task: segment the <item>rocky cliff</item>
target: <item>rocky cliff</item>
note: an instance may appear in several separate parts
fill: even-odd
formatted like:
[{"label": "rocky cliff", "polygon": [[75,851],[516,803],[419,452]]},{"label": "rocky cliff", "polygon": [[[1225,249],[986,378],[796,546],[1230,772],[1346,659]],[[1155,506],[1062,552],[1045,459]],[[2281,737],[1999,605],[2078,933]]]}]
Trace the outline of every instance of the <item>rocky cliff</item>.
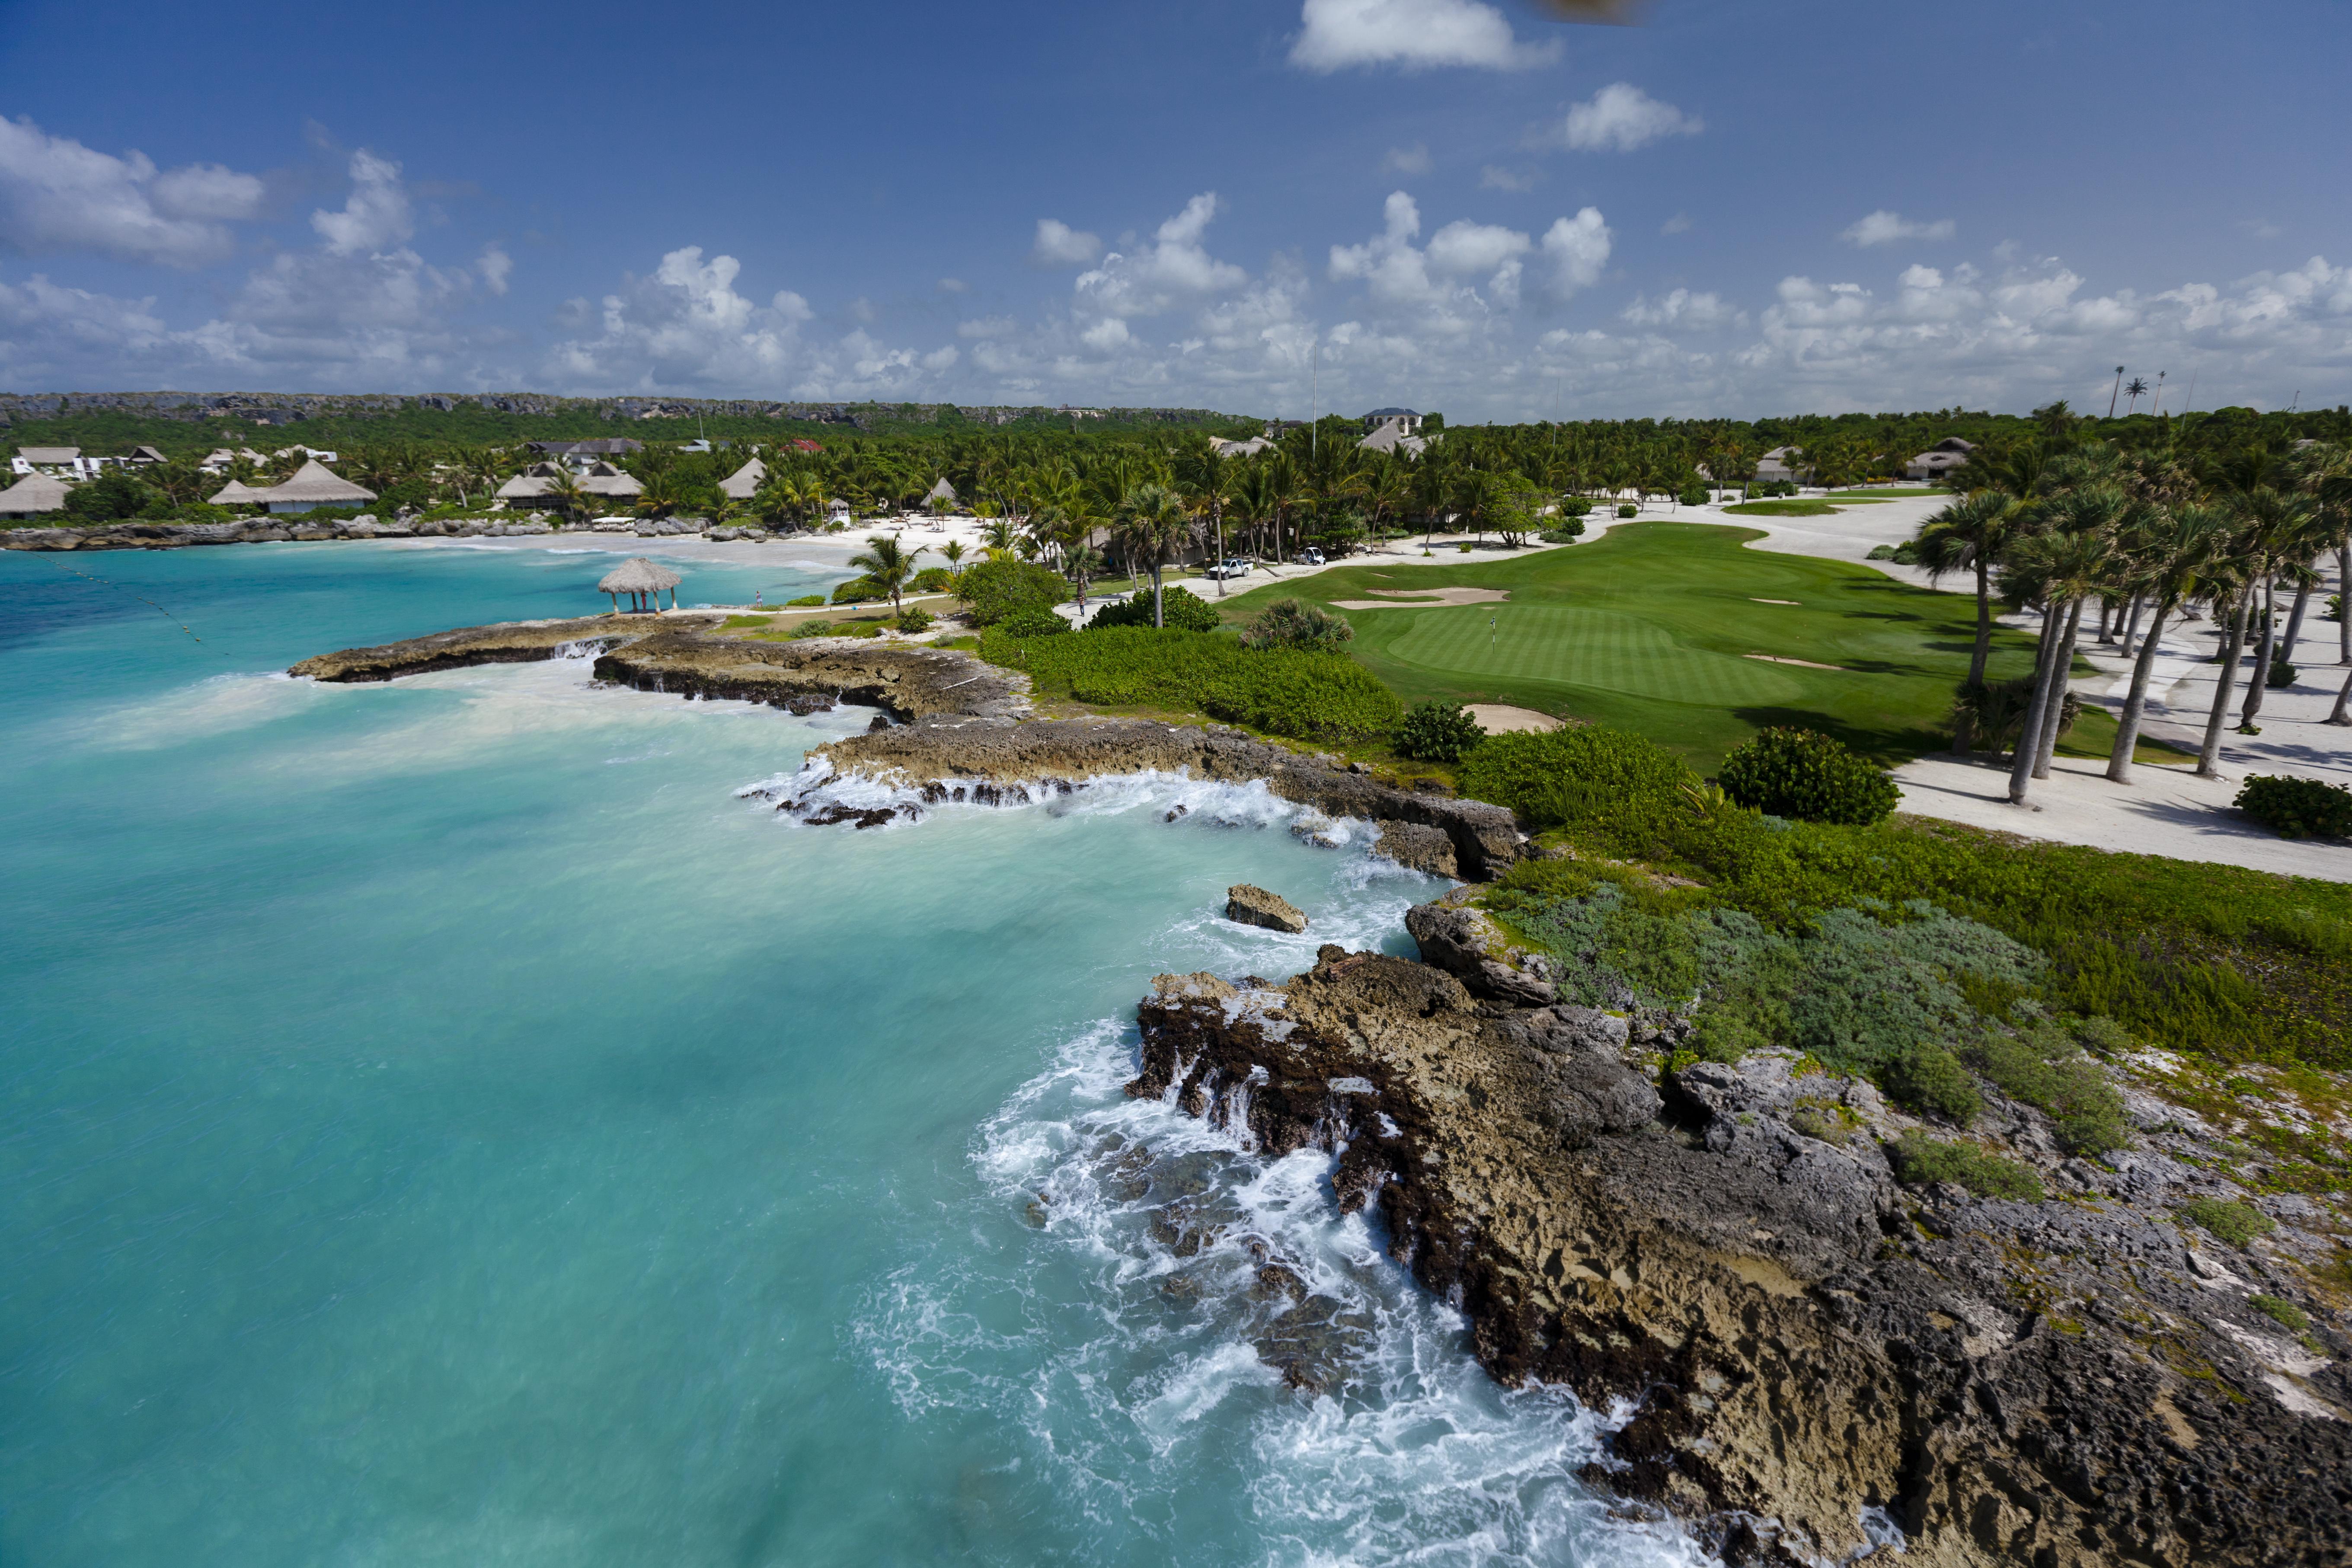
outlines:
[{"label": "rocky cliff", "polygon": [[[1986,1200],[1949,1184],[1916,1191],[1897,1184],[1884,1143],[1914,1124],[1864,1083],[1780,1051],[1674,1068],[1641,1022],[1559,1003],[1531,1006],[1543,978],[1453,907],[1413,922],[1444,937],[1445,967],[1326,945],[1314,968],[1282,984],[1163,975],[1141,1005],[1141,1069],[1129,1089],[1245,1131],[1270,1154],[1312,1144],[1339,1152],[1335,1185],[1343,1207],[1378,1205],[1399,1260],[1470,1318],[1478,1358],[1498,1380],[1566,1384],[1590,1404],[1627,1413],[1588,1479],[1601,1489],[1675,1511],[1731,1561],[1834,1562],[1897,1538],[1913,1563],[2038,1565],[2340,1564],[2352,1559],[2352,1384],[2342,1370],[2344,1324],[2304,1264],[2329,1255],[2331,1220],[2302,1199],[2272,1202],[2305,1226],[2238,1252],[2180,1223],[2174,1207],[2203,1184],[2195,1117],[2141,1099],[2136,1148],[2102,1164],[2045,1157],[2047,1201]],[[2019,1148],[2034,1148],[2030,1110],[2009,1107]]]}]

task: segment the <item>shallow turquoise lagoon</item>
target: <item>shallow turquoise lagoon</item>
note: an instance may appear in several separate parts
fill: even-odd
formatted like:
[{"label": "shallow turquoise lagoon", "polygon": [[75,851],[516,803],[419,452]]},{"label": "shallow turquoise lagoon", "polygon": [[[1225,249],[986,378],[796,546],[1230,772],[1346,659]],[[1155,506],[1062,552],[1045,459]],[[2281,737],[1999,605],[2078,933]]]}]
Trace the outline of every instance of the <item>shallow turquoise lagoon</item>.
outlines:
[{"label": "shallow turquoise lagoon", "polygon": [[[591,611],[609,554],[324,543],[85,557],[0,556],[0,841],[8,846],[0,1105],[0,1563],[188,1568],[1004,1563],[1656,1563],[1689,1555],[1675,1537],[1615,1521],[1572,1474],[1592,1454],[1592,1420],[1556,1395],[1497,1392],[1466,1357],[1457,1320],[1403,1278],[1363,1220],[1336,1215],[1319,1156],[1265,1162],[1161,1105],[1126,1100],[1134,1001],[1160,970],[1292,973],[1322,940],[1404,948],[1401,911],[1436,885],[1346,847],[1309,848],[1263,790],[1129,780],[1024,810],[953,810],[877,832],[803,828],[738,792],[795,769],[805,747],[866,721],[590,689],[580,661],[457,671],[371,688],[321,688],[272,673],[308,653],[486,620]],[[1318,1291],[1309,1334],[1337,1392],[1314,1398],[1284,1387],[1256,1352],[1276,1309],[1251,1300],[1252,1246],[1290,1260]],[[1225,886],[1244,879],[1284,891],[1314,917],[1311,940],[1248,931],[1216,919]],[[687,564],[686,602],[813,591],[842,574]],[[1165,1208],[1177,1197],[1221,1230],[1182,1257]]]}]

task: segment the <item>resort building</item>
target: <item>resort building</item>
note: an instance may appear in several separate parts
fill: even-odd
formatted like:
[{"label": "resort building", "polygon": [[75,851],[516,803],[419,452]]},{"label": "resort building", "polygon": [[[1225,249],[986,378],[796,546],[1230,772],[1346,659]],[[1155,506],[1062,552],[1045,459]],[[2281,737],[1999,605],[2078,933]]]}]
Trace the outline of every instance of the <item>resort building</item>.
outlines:
[{"label": "resort building", "polygon": [[209,499],[212,505],[264,504],[272,514],[303,513],[320,506],[340,507],[374,501],[376,493],[334,475],[314,458],[306,461],[293,476],[278,485],[264,488],[247,487],[234,481]]},{"label": "resort building", "polygon": [[[536,464],[506,481],[495,493],[497,498],[511,508],[531,509],[556,505],[553,489],[556,480],[567,471],[568,465],[554,460]],[[644,492],[640,481],[609,464],[599,461],[572,472],[581,491],[599,500],[633,500]]]},{"label": "resort building", "polygon": [[1976,445],[1956,436],[1940,441],[1927,450],[1912,458],[1905,466],[1904,472],[1906,478],[1916,480],[1932,481],[1943,479],[1954,470],[1966,465]]},{"label": "resort building", "polygon": [[71,487],[67,481],[47,474],[28,473],[0,494],[0,517],[22,518],[62,510]]},{"label": "resort building", "polygon": [[72,479],[92,478],[102,465],[101,460],[83,458],[80,447],[21,447],[11,463],[12,471],[18,476],[43,474]]},{"label": "resort building", "polygon": [[643,449],[643,443],[633,439],[617,437],[586,439],[575,441],[536,441],[528,443],[529,449],[544,458],[567,459],[575,467],[585,467],[598,461],[637,453]]},{"label": "resort building", "polygon": [[1808,482],[1811,476],[1811,468],[1802,463],[1801,448],[1785,445],[1767,451],[1758,461],[1753,479],[1758,483]]},{"label": "resort building", "polygon": [[1393,424],[1402,426],[1402,435],[1409,437],[1419,435],[1424,416],[1415,411],[1401,407],[1387,407],[1374,410],[1363,416],[1361,422],[1368,435],[1374,434],[1384,426]]},{"label": "resort building", "polygon": [[1230,458],[1248,458],[1273,447],[1274,442],[1265,435],[1243,440],[1212,438],[1209,445],[1221,456]]},{"label": "resort building", "polygon": [[1358,443],[1360,450],[1375,452],[1402,452],[1408,456],[1418,456],[1426,449],[1428,438],[1415,434],[1421,416],[1401,410],[1396,416],[1386,419],[1372,428],[1370,433]]},{"label": "resort building", "polygon": [[768,468],[759,458],[753,458],[719,484],[719,491],[730,500],[749,500],[768,476]]}]

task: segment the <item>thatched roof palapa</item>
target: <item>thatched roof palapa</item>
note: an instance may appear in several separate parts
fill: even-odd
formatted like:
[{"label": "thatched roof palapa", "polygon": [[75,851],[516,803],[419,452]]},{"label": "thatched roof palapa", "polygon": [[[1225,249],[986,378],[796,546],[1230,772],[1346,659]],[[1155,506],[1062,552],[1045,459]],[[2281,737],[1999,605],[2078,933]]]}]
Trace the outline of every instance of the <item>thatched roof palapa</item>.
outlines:
[{"label": "thatched roof palapa", "polygon": [[288,480],[259,492],[258,499],[273,505],[292,503],[317,504],[374,500],[375,493],[334,474],[315,458],[310,458]]},{"label": "thatched roof palapa", "polygon": [[49,476],[36,474],[25,478],[0,493],[0,515],[25,516],[62,510],[72,488],[65,482]]},{"label": "thatched roof palapa", "polygon": [[625,594],[641,600],[644,595],[655,595],[657,608],[659,592],[672,590],[672,606],[676,604],[675,587],[683,580],[679,574],[645,557],[633,557],[605,575],[598,584],[598,590],[615,596]]},{"label": "thatched roof palapa", "polygon": [[763,462],[756,457],[749,460],[731,475],[721,481],[719,488],[723,494],[733,500],[749,500],[766,478],[769,471]]},{"label": "thatched roof palapa", "polygon": [[248,486],[232,479],[217,492],[209,498],[208,504],[219,506],[257,504],[267,500],[267,490]]}]

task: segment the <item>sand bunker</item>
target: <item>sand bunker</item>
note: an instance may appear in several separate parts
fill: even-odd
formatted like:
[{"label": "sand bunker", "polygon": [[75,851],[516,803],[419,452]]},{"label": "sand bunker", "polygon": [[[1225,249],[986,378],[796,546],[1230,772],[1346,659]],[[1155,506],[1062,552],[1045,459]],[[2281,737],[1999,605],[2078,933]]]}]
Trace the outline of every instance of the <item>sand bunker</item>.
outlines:
[{"label": "sand bunker", "polygon": [[1538,711],[1515,706],[1496,704],[1471,704],[1465,709],[1488,733],[1537,732],[1554,731],[1563,727],[1563,721]]},{"label": "sand bunker", "polygon": [[1508,598],[1507,591],[1460,586],[1444,586],[1418,590],[1366,590],[1381,597],[1363,600],[1334,601],[1339,608],[1366,610],[1389,608],[1457,605],[1504,601]]},{"label": "sand bunker", "polygon": [[1798,658],[1766,655],[1759,653],[1748,653],[1741,657],[1762,661],[1826,670],[1843,670],[1844,667]]}]

